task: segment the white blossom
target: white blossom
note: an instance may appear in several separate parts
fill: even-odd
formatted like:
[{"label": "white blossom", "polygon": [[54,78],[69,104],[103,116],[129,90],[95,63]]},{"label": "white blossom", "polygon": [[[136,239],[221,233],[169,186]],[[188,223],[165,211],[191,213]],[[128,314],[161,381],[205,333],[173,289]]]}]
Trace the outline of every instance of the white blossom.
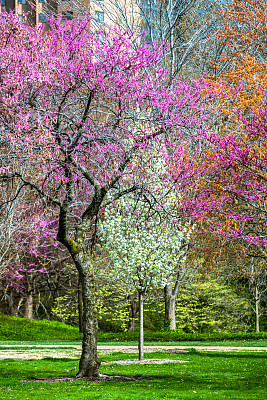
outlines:
[{"label": "white blossom", "polygon": [[[119,278],[123,278],[127,284],[145,293],[152,287],[164,287],[168,281],[169,276],[174,272],[178,258],[180,263],[179,254],[181,251],[181,246],[189,239],[190,233],[190,229],[186,226],[182,228],[174,224],[168,222],[160,223],[159,216],[154,216],[148,220],[142,219],[139,217],[144,209],[135,209],[135,212],[131,212],[131,203],[127,203],[125,199],[121,199],[117,204],[116,210],[113,206],[106,209],[104,222],[100,224],[101,237],[105,246],[108,250],[115,269],[112,274]],[[185,256],[181,259],[185,262]]]}]

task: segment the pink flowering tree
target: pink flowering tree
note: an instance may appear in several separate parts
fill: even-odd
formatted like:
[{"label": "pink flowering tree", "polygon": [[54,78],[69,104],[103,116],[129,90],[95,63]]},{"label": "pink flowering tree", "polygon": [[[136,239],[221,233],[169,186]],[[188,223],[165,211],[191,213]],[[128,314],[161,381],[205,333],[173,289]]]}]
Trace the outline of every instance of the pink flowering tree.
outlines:
[{"label": "pink flowering tree", "polygon": [[[177,189],[180,193],[182,184],[183,196],[180,200],[179,205],[183,212],[201,225],[204,232],[208,233],[213,232],[221,241],[222,246],[229,242],[235,250],[231,252],[235,257],[222,256],[227,267],[228,279],[244,282],[248,285],[249,296],[253,298],[255,315],[255,329],[259,331],[260,303],[264,305],[266,297],[266,283],[267,273],[266,262],[267,254],[266,250],[267,240],[267,155],[266,150],[267,142],[267,102],[253,110],[233,113],[236,125],[241,128],[216,131],[208,131],[198,138],[198,150],[190,157],[178,153],[169,159],[169,171],[177,185]],[[228,253],[230,253],[230,246],[228,246]],[[235,256],[239,251],[239,257]]]},{"label": "pink flowering tree", "polygon": [[[90,20],[86,17],[77,23],[50,20],[51,30],[45,35],[39,28],[33,28],[19,23],[15,16],[6,14],[0,21],[0,129],[2,138],[0,176],[1,185],[12,179],[20,183],[16,197],[22,193],[28,202],[29,216],[31,208],[38,204],[45,210],[48,220],[56,220],[54,224],[44,224],[43,229],[67,249],[78,271],[82,288],[83,306],[83,346],[77,377],[100,377],[97,354],[97,320],[96,297],[93,261],[98,219],[107,205],[132,192],[143,194],[152,207],[164,200],[164,191],[160,191],[146,168],[158,154],[166,151],[171,155],[191,131],[197,134],[201,133],[203,122],[203,82],[195,82],[191,85],[180,80],[175,81],[171,89],[166,89],[167,74],[161,67],[162,50],[160,45],[148,47],[139,37],[119,30],[107,33],[90,31]],[[168,192],[173,188],[165,186]]]},{"label": "pink flowering tree", "polygon": [[[39,290],[44,286],[47,281],[54,281],[56,275],[60,274],[63,280],[68,269],[64,266],[70,257],[68,253],[60,244],[56,239],[56,232],[55,227],[59,220],[54,220],[43,210],[37,204],[31,203],[30,211],[28,205],[22,198],[18,198],[19,205],[16,209],[15,215],[12,220],[12,241],[11,246],[7,251],[13,255],[11,261],[8,257],[4,265],[1,280],[1,286],[4,298],[12,314],[16,315],[19,311],[23,313],[24,317],[29,319],[33,318],[34,308],[37,309],[40,304]],[[7,225],[10,225],[10,220],[6,220]],[[51,289],[51,282],[48,286],[47,289]]]},{"label": "pink flowering tree", "polygon": [[183,184],[184,193],[181,204],[186,213],[192,216],[195,220],[204,222],[211,229],[226,240],[243,240],[251,250],[255,247],[266,247],[267,239],[266,206],[267,186],[266,182],[267,158],[266,148],[267,142],[267,103],[256,111],[251,110],[250,115],[243,116],[241,112],[236,113],[237,124],[242,128],[236,131],[230,129],[226,132],[206,131],[199,137],[197,151],[189,158],[185,151],[181,158],[181,153],[172,156],[169,163],[169,171],[175,181],[179,178],[179,182]]}]

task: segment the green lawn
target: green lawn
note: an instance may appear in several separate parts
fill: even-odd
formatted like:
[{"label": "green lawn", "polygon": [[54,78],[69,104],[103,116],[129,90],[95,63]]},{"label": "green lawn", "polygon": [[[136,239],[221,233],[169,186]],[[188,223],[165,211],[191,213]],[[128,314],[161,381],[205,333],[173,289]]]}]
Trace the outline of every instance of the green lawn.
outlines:
[{"label": "green lawn", "polygon": [[[260,339],[258,340],[245,340],[225,341],[203,342],[198,341],[174,342],[145,342],[145,346],[186,346],[190,347],[201,346],[223,346],[246,347],[267,347],[267,340]],[[63,341],[59,340],[49,341],[16,341],[11,340],[7,341],[0,341],[0,346],[6,347],[14,345],[19,345],[20,347],[27,346],[31,346],[33,347],[37,345],[40,346],[58,345],[59,346],[65,347],[69,345],[80,345],[82,341]],[[102,345],[114,346],[112,345],[121,346],[136,346],[139,344],[134,341],[127,342],[113,341],[107,341],[99,340],[97,344]]]},{"label": "green lawn", "polygon": [[[253,353],[243,351],[242,353],[197,351],[193,351],[185,354],[176,354],[156,353],[148,354],[146,358],[170,358],[190,361],[186,364],[136,365],[101,365],[101,371],[106,374],[129,375],[138,375],[144,378],[148,377],[154,379],[128,383],[109,382],[103,383],[92,383],[83,381],[54,383],[36,382],[24,383],[19,380],[34,377],[59,376],[70,375],[66,370],[70,370],[77,361],[66,359],[61,360],[49,358],[42,360],[32,360],[22,361],[0,360],[0,381],[1,399],[17,399],[21,400],[28,399],[55,399],[59,400],[72,399],[119,399],[123,400],[142,399],[179,399],[183,400],[192,399],[214,400],[221,399],[249,399],[266,400],[266,353],[262,352]],[[113,353],[101,355],[102,361],[112,361],[137,357],[137,354]]]},{"label": "green lawn", "polygon": [[[16,317],[12,317],[0,314],[0,341],[48,341],[52,338],[59,341],[82,341],[82,335],[77,328],[57,321],[39,320],[28,320],[24,318]],[[187,333],[179,331],[167,331],[156,332],[145,331],[145,340],[150,343],[155,342],[176,342],[181,344],[183,342],[210,342],[226,341],[231,342],[252,340],[255,341],[267,340],[267,332],[231,332],[193,333]],[[103,342],[132,342],[136,343],[138,340],[138,332],[129,333],[125,332],[114,333],[110,332],[107,333],[99,332],[99,340]]]}]

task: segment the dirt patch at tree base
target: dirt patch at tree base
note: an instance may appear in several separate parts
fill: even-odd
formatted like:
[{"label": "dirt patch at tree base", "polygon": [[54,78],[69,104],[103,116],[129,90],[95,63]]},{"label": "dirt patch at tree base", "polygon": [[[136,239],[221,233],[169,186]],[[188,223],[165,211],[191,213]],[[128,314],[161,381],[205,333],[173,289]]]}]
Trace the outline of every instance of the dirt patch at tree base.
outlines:
[{"label": "dirt patch at tree base", "polygon": [[[22,382],[46,382],[50,383],[57,382],[73,382],[81,380],[90,382],[99,383],[108,381],[125,382],[132,382],[144,380],[153,380],[158,378],[153,377],[139,376],[125,376],[111,375],[113,376],[105,375],[101,375],[100,377],[92,378],[79,378],[76,376],[58,377],[36,378],[32,378],[20,380]],[[141,361],[139,360],[121,360],[106,362],[101,363],[107,365],[118,364],[122,365],[141,364],[153,364],[176,363],[186,363],[189,361],[184,360],[160,359],[146,359]]]},{"label": "dirt patch at tree base", "polygon": [[142,360],[121,360],[105,362],[102,362],[101,365],[107,365],[118,364],[122,365],[139,364],[155,364],[174,363],[186,363],[189,361],[185,360],[181,360],[167,359],[146,359]]},{"label": "dirt patch at tree base", "polygon": [[136,376],[123,376],[115,375],[111,376],[107,375],[102,375],[102,376],[94,378],[89,378],[83,377],[85,378],[69,377],[57,377],[37,378],[33,378],[20,380],[20,381],[25,383],[40,382],[52,383],[61,382],[67,382],[84,381],[96,383],[100,383],[109,381],[118,382],[135,382],[140,381],[153,380],[158,379],[154,377]]}]

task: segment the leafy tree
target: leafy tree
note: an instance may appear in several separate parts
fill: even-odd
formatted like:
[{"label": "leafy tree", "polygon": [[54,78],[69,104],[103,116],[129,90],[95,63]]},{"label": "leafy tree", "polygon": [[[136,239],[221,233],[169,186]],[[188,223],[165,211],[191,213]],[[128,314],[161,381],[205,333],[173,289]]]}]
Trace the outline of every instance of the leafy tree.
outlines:
[{"label": "leafy tree", "polygon": [[241,58],[243,54],[247,54],[259,60],[266,60],[266,48],[267,30],[266,23],[267,19],[266,14],[266,0],[234,0],[221,5],[222,6],[220,14],[223,20],[223,31],[221,35],[221,43],[224,44],[224,50],[221,56],[225,59],[230,58]]},{"label": "leafy tree", "polygon": [[261,330],[264,326],[266,311],[266,277],[266,261],[264,248],[250,245],[248,249],[246,242],[238,238],[230,241],[226,241],[224,235],[214,235],[211,231],[208,224],[203,223],[199,228],[190,256],[189,262],[198,258],[202,261],[199,269],[206,279],[210,276],[214,276],[218,282],[231,286],[241,300],[241,298],[246,302],[252,312],[248,327],[251,328],[252,318],[255,322],[255,330],[259,332],[261,323]]},{"label": "leafy tree", "polygon": [[177,321],[179,325],[179,329],[182,329],[188,332],[195,332],[230,331],[237,331],[246,330],[250,326],[251,312],[249,304],[229,286],[220,284],[216,280],[209,278],[204,280],[198,279],[181,288],[180,294],[178,298],[176,307]]},{"label": "leafy tree", "polygon": [[[129,293],[129,289],[122,280],[116,280],[112,275],[107,273],[107,254],[105,258],[101,256],[95,260],[94,264],[96,275],[96,284],[97,302],[96,306],[98,311],[98,325],[100,330],[105,332],[110,331],[124,331],[128,321],[128,314],[127,310],[129,302],[128,299]],[[69,323],[78,325],[80,320],[79,299],[79,287],[77,284],[77,272],[75,267],[71,265],[70,272],[73,277],[70,286],[66,287],[64,292],[60,291],[60,295],[54,301],[52,309],[52,314],[63,321],[67,321]]]},{"label": "leafy tree", "polygon": [[143,323],[144,297],[151,288],[160,286],[164,287],[168,281],[169,277],[172,273],[181,249],[182,240],[186,237],[188,232],[186,228],[179,231],[177,226],[167,223],[161,224],[160,218],[156,215],[149,217],[146,215],[150,210],[139,204],[134,207],[134,213],[131,212],[132,204],[122,200],[120,200],[116,210],[105,209],[105,220],[101,225],[102,239],[105,240],[105,246],[109,251],[110,256],[114,264],[113,274],[126,281],[130,287],[132,287],[138,291],[139,303],[139,360],[144,359],[143,341],[144,343]]},{"label": "leafy tree", "polygon": [[[197,219],[200,223],[204,236],[212,231],[218,234],[217,243],[211,252],[215,264],[213,268],[229,282],[239,287],[255,312],[255,328],[259,331],[259,316],[264,310],[259,311],[260,304],[264,304],[266,289],[266,244],[255,237],[265,238],[264,218],[265,208],[265,161],[266,157],[264,145],[265,138],[266,102],[266,94],[264,88],[266,84],[266,15],[264,11],[267,3],[263,0],[235,1],[222,4],[218,15],[223,28],[218,36],[218,45],[220,49],[214,68],[214,88],[220,92],[217,102],[213,128],[217,133],[210,133],[202,143],[202,151],[195,165],[205,163],[200,179],[197,190],[200,196],[196,202],[196,209],[201,210]],[[212,236],[208,234],[211,247]],[[222,90],[221,79],[225,82]],[[207,201],[204,206],[204,197]]]}]

